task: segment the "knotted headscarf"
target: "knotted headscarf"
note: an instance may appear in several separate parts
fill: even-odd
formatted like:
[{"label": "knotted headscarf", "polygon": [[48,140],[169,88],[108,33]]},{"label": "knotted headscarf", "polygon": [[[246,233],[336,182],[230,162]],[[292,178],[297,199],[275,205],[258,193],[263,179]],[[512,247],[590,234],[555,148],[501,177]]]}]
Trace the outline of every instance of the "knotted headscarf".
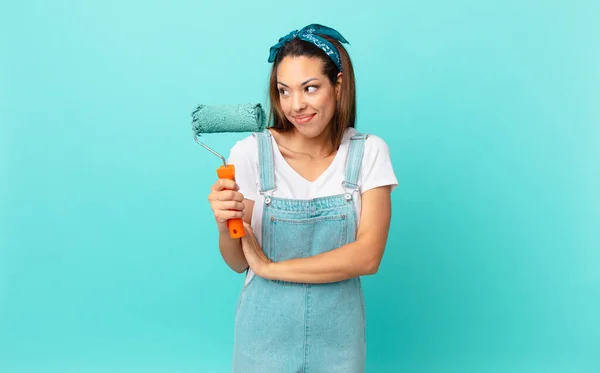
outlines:
[{"label": "knotted headscarf", "polygon": [[328,36],[342,43],[348,43],[348,41],[337,31],[329,27],[317,24],[311,24],[299,30],[294,30],[285,36],[280,38],[277,44],[271,47],[268,62],[270,63],[274,62],[281,48],[287,43],[293,39],[296,38],[309,42],[313,44],[325,52],[332,60],[340,71],[342,70],[341,65],[341,59],[336,47],[330,42],[319,35],[323,35]]}]

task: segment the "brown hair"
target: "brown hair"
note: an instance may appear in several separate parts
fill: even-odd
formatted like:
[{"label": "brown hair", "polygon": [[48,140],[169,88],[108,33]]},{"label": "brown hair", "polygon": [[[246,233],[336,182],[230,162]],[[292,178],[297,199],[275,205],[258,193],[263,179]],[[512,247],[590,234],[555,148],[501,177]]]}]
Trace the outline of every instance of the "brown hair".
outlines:
[{"label": "brown hair", "polygon": [[[279,99],[279,92],[277,86],[277,68],[282,59],[287,56],[297,57],[302,56],[319,58],[322,62],[322,70],[332,85],[336,84],[339,71],[332,59],[320,48],[309,42],[294,38],[283,46],[275,59],[271,72],[269,87],[270,110],[269,119],[270,127],[279,132],[285,132],[291,130],[293,126],[284,115]],[[336,108],[329,126],[331,139],[335,149],[339,148],[345,130],[350,127],[355,127],[356,113],[356,95],[354,71],[350,58],[346,50],[338,41],[323,35],[319,35],[332,43],[337,49],[340,56],[342,69],[342,81],[339,97],[336,101]]]}]

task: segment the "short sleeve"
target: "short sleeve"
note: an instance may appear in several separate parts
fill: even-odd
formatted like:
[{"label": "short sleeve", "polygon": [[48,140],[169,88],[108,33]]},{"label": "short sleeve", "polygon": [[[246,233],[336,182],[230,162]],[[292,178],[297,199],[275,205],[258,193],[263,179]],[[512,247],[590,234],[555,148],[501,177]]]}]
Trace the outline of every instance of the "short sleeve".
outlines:
[{"label": "short sleeve", "polygon": [[388,145],[386,144],[384,140],[377,136],[369,135],[365,143],[365,149],[361,166],[360,182],[362,194],[368,190],[387,185],[391,185],[391,191],[397,187],[398,183],[392,164]]},{"label": "short sleeve", "polygon": [[229,157],[227,163],[235,165],[235,180],[239,187],[239,192],[244,195],[244,199],[256,200],[257,192],[257,177],[258,173],[257,166],[257,140],[251,136],[243,140],[239,141],[231,148]]}]

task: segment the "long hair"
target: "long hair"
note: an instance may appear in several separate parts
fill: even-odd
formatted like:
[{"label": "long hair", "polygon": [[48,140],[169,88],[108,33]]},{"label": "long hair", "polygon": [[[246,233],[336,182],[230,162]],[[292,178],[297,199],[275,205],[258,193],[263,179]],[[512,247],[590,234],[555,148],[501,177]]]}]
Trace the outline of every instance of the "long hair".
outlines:
[{"label": "long hair", "polygon": [[[292,125],[285,116],[281,107],[277,85],[277,71],[279,64],[285,56],[298,57],[302,56],[319,58],[322,62],[323,73],[334,87],[337,81],[338,69],[334,62],[320,48],[309,42],[294,38],[283,46],[279,52],[271,70],[269,88],[270,110],[269,119],[270,127],[280,132],[286,132],[292,129]],[[326,36],[320,35],[332,43],[337,49],[341,59],[342,73],[342,83],[340,89],[340,94],[336,101],[336,109],[329,125],[331,142],[336,150],[341,143],[345,130],[350,127],[355,127],[356,115],[356,95],[354,71],[350,58],[346,50],[338,41]]]}]

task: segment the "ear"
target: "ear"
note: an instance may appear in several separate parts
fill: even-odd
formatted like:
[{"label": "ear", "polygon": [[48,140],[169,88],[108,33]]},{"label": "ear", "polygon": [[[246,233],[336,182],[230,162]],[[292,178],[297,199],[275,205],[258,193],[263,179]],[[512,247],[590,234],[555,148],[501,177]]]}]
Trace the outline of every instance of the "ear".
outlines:
[{"label": "ear", "polygon": [[343,80],[343,76],[342,72],[339,72],[337,76],[335,87],[336,92],[336,96],[338,99],[340,98],[342,82]]}]

